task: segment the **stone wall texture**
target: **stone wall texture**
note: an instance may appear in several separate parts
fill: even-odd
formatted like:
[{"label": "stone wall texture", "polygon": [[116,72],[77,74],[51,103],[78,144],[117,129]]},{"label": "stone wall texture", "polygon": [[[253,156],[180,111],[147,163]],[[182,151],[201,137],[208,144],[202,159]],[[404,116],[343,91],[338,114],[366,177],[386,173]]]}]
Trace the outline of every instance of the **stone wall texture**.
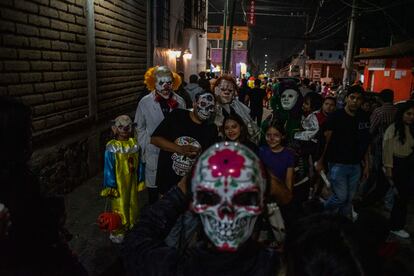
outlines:
[{"label": "stone wall texture", "polygon": [[[135,109],[140,92],[144,89],[143,78],[147,64],[146,47],[146,0],[127,0],[0,0],[0,95],[17,97],[33,109],[33,131],[35,151],[32,162],[35,170],[41,178],[47,190],[67,191],[98,171],[102,166],[103,139],[108,139],[109,120],[123,113],[131,113]],[[93,1],[95,36],[89,39],[87,33],[87,3]],[[88,68],[87,58],[90,52],[87,42],[94,43],[96,51],[96,63],[93,68]],[[96,91],[91,91],[88,87],[88,71],[96,74]],[[97,114],[91,116],[91,105],[97,106]]]}]

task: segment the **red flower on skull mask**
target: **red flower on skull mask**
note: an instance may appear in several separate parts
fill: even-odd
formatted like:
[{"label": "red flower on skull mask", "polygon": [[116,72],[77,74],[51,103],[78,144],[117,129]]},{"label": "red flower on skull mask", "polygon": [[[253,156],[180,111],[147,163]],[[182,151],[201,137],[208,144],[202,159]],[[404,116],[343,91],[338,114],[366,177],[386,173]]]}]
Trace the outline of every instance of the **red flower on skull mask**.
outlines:
[{"label": "red flower on skull mask", "polygon": [[208,159],[208,164],[211,171],[213,177],[219,177],[224,176],[240,177],[241,171],[244,167],[245,159],[243,156],[236,152],[228,149],[223,150],[219,151]]}]

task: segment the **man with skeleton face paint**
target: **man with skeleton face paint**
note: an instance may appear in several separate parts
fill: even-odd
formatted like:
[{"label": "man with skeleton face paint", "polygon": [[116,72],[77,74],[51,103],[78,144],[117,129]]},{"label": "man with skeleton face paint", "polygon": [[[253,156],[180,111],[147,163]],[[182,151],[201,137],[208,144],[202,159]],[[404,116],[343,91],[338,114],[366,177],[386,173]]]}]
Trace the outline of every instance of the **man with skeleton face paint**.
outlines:
[{"label": "man with skeleton face paint", "polygon": [[156,178],[159,149],[150,143],[151,135],[163,119],[167,115],[173,110],[179,108],[185,109],[185,101],[173,91],[179,87],[181,82],[180,77],[174,73],[167,67],[163,66],[150,68],[145,75],[145,83],[150,93],[141,99],[138,105],[135,116],[135,122],[137,126],[138,143],[142,151],[143,159],[145,163],[145,184],[149,193],[149,203],[155,202],[158,198],[158,193],[156,183]]},{"label": "man with skeleton face paint", "polygon": [[[270,248],[264,249],[251,239],[252,230],[259,214],[264,210],[264,197],[266,186],[266,178],[263,172],[260,161],[257,156],[246,147],[240,144],[232,142],[223,142],[210,147],[201,155],[196,164],[190,183],[184,179],[151,208],[143,211],[140,223],[129,236],[124,244],[123,253],[127,270],[132,275],[277,275],[279,260],[276,252]],[[186,252],[175,248],[165,246],[162,241],[166,237],[181,214],[188,210],[188,203],[193,212],[201,219],[206,240],[198,243]],[[187,248],[185,244],[178,248]]]},{"label": "man with skeleton face paint", "polygon": [[217,131],[213,124],[208,123],[213,115],[215,110],[215,100],[213,95],[209,92],[202,92],[195,95],[195,99],[192,111],[184,110],[175,110],[165,119],[160,124],[154,132],[150,142],[161,149],[158,162],[158,168],[156,180],[157,185],[161,194],[163,194],[171,188],[171,183],[177,183],[181,178],[189,172],[198,154],[212,144],[217,141]]}]

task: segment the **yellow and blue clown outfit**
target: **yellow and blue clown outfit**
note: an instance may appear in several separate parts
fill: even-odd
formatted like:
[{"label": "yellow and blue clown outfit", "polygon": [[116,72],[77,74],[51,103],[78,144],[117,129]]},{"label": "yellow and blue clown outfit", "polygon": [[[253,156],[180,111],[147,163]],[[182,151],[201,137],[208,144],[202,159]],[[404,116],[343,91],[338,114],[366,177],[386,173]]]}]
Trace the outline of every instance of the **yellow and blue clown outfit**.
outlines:
[{"label": "yellow and blue clown outfit", "polygon": [[130,138],[124,141],[113,139],[107,143],[105,153],[104,178],[104,188],[101,192],[101,196],[111,198],[112,211],[120,215],[122,222],[122,228],[112,233],[116,235],[122,234],[133,227],[137,223],[139,214],[138,199],[138,193],[144,189],[143,170],[140,160],[139,146],[135,138]]}]

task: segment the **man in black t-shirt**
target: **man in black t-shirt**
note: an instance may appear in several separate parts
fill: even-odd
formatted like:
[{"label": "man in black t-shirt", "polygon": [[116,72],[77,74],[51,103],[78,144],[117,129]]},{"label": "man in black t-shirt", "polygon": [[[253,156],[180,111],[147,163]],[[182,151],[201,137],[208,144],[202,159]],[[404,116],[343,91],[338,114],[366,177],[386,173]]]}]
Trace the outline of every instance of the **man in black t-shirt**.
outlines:
[{"label": "man in black t-shirt", "polygon": [[160,194],[165,194],[172,186],[176,185],[181,178],[189,172],[197,156],[217,140],[218,135],[216,125],[207,123],[215,111],[215,103],[214,96],[209,92],[203,92],[196,94],[193,106],[193,111],[177,109],[172,112],[164,119],[153,133],[150,142],[161,149],[159,156],[157,169],[156,184],[159,189]]},{"label": "man in black t-shirt", "polygon": [[[370,141],[369,126],[369,117],[361,113],[359,109],[362,101],[362,95],[363,91],[357,87],[350,87],[347,93],[345,108],[336,111],[327,118],[325,135],[326,141],[324,150],[321,157],[316,166],[317,172],[322,169],[325,157],[329,165],[329,178],[331,182],[333,194],[325,203],[325,209],[338,210],[339,213],[349,218],[352,218],[352,199],[357,189],[360,178],[366,179],[369,173],[368,154],[368,149]],[[363,165],[363,171],[361,171],[361,160]]]},{"label": "man in black t-shirt", "polygon": [[254,83],[255,87],[252,89],[248,91],[248,100],[250,103],[250,115],[253,121],[257,121],[257,125],[260,126],[261,124],[263,113],[263,101],[266,95],[266,93],[265,89],[260,88],[261,83],[261,79],[256,79]]}]

